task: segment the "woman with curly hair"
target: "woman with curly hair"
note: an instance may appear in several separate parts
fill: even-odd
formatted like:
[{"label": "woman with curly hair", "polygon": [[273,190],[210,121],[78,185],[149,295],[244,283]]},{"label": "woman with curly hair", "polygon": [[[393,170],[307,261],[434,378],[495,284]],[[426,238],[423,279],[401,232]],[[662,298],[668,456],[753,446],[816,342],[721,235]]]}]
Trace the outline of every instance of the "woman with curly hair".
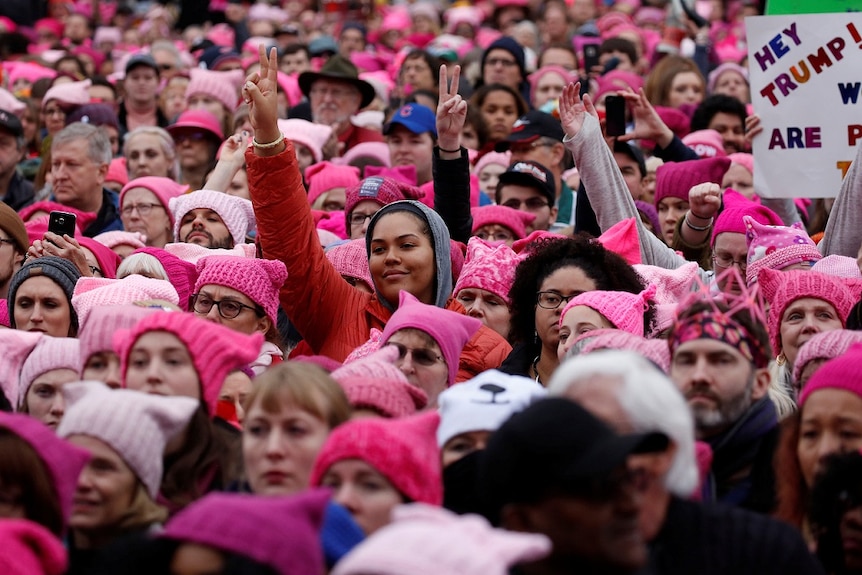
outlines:
[{"label": "woman with curly hair", "polygon": [[[550,238],[538,240],[526,248],[532,253],[516,268],[514,283],[509,293],[512,312],[512,328],[510,339],[514,348],[500,369],[507,373],[526,376],[534,379],[539,383],[546,384],[559,364],[557,356],[560,314],[568,301],[580,294],[591,290],[622,291],[636,294],[645,289],[642,280],[631,266],[620,256],[606,249],[599,243],[584,236],[571,238]],[[652,322],[654,311],[649,309],[644,318],[647,325]]]}]

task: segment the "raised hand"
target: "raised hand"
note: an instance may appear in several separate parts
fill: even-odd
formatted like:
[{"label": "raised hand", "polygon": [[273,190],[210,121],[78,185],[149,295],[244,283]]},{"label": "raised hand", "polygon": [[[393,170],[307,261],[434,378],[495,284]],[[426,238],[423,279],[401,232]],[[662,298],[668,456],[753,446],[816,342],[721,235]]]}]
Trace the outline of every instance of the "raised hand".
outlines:
[{"label": "raised hand", "polygon": [[277,74],[278,66],[276,49],[272,48],[268,57],[264,46],[260,44],[259,51],[260,71],[249,76],[242,88],[242,95],[245,102],[249,107],[249,119],[254,130],[256,141],[265,144],[275,141],[279,136],[279,130],[277,124]]},{"label": "raised hand", "polygon": [[690,189],[689,194],[690,214],[701,220],[709,220],[713,218],[718,211],[721,205],[721,187],[714,183],[707,182],[696,185]]},{"label": "raised hand", "polygon": [[627,141],[635,139],[647,139],[655,141],[662,149],[671,143],[673,137],[673,133],[660,117],[645,95],[643,88],[636,92],[630,89],[618,92],[626,101],[631,111],[634,122],[634,129],[630,132],[617,138],[620,141]]},{"label": "raised hand", "polygon": [[439,72],[439,94],[436,121],[438,136],[438,146],[443,150],[460,150],[460,138],[466,121],[467,103],[458,93],[461,66],[455,65],[450,81],[447,65],[441,65]]},{"label": "raised hand", "polygon": [[28,249],[27,256],[31,258],[36,258],[46,256],[54,256],[69,260],[78,269],[82,276],[90,277],[94,275],[87,262],[85,253],[77,240],[67,235],[60,236],[51,232],[46,232],[41,240],[34,240]]},{"label": "raised hand", "polygon": [[563,129],[569,139],[573,138],[580,132],[587,114],[593,115],[598,120],[598,115],[589,95],[585,95],[583,101],[580,96],[580,82],[575,82],[567,85],[564,89],[559,102],[560,121]]}]

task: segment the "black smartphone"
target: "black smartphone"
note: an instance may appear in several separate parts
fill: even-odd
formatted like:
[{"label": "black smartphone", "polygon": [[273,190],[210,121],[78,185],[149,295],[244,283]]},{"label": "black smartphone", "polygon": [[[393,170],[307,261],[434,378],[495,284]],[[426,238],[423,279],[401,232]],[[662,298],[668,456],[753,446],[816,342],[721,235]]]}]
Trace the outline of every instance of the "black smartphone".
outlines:
[{"label": "black smartphone", "polygon": [[595,44],[587,44],[583,46],[584,74],[589,74],[593,68],[599,65],[599,45]]},{"label": "black smartphone", "polygon": [[619,136],[624,135],[626,130],[625,113],[626,106],[624,97],[613,95],[608,95],[605,100],[606,119],[605,132],[607,136]]},{"label": "black smartphone", "polygon": [[48,231],[61,236],[67,235],[74,238],[76,226],[76,215],[71,213],[59,211],[51,211],[49,217]]}]

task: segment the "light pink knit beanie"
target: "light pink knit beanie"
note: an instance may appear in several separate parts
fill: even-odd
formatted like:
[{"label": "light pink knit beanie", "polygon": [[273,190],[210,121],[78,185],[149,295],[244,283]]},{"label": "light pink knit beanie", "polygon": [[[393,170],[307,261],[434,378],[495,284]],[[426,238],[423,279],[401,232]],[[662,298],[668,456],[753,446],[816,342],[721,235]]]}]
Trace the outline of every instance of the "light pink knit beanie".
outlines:
[{"label": "light pink knit beanie", "polygon": [[223,192],[208,190],[199,190],[194,192],[169,199],[169,206],[174,218],[174,238],[178,241],[183,241],[179,236],[182,218],[189,212],[195,209],[205,208],[214,211],[224,222],[236,244],[243,244],[249,232],[255,229],[255,218],[252,203],[247,199],[229,195]]},{"label": "light pink knit beanie", "polygon": [[77,373],[80,360],[80,349],[79,340],[74,338],[58,338],[47,336],[43,336],[23,363],[19,380],[18,407],[22,405],[30,387],[37,378],[50,371],[57,369],[68,369]]},{"label": "light pink knit beanie", "polygon": [[583,293],[570,300],[560,315],[560,324],[561,326],[567,312],[575,306],[586,306],[601,314],[618,329],[636,335],[643,336],[645,332],[644,315],[656,293],[656,287],[651,285],[640,293],[634,294],[628,292],[595,290]]},{"label": "light pink knit beanie", "polygon": [[150,300],[162,300],[179,306],[179,297],[176,290],[169,281],[154,279],[136,274],[120,279],[116,279],[89,277],[81,277],[76,284],[71,303],[77,312],[81,329],[85,326],[92,311],[97,308],[108,306],[114,306]]}]

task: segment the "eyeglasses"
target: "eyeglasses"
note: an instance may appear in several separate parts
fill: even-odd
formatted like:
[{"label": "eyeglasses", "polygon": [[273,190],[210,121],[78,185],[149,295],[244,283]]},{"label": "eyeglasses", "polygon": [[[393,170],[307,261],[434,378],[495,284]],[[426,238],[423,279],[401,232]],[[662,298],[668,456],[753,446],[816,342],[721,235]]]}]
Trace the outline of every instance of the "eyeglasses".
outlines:
[{"label": "eyeglasses", "polygon": [[432,351],[422,348],[409,348],[400,343],[390,342],[386,345],[393,345],[398,349],[399,355],[399,360],[403,360],[409,351],[411,355],[412,360],[415,364],[427,367],[443,361],[442,357],[433,353]]},{"label": "eyeglasses", "polygon": [[94,277],[104,277],[104,273],[103,272],[100,268],[93,266],[88,266],[91,271],[92,272]]},{"label": "eyeglasses", "polygon": [[185,132],[174,135],[174,140],[176,144],[180,144],[187,141],[202,141],[208,136],[202,132]]},{"label": "eyeglasses", "polygon": [[349,219],[350,226],[359,226],[363,225],[365,221],[371,219],[375,214],[352,213]]},{"label": "eyeglasses", "polygon": [[259,309],[241,303],[233,300],[215,300],[203,294],[192,294],[192,303],[194,311],[200,314],[205,315],[209,313],[213,306],[217,307],[220,316],[225,319],[235,319],[245,308],[254,311],[259,317],[262,315]]},{"label": "eyeglasses", "polygon": [[142,203],[138,204],[125,205],[120,212],[126,216],[131,215],[133,211],[137,210],[138,213],[143,217],[147,217],[151,213],[152,209],[159,207],[164,208],[163,204],[157,203]]},{"label": "eyeglasses", "polygon": [[550,205],[549,201],[537,197],[533,197],[526,200],[512,199],[508,200],[501,205],[515,209],[520,209],[521,205],[525,205],[527,209],[533,211],[539,210]]},{"label": "eyeglasses", "polygon": [[722,268],[729,268],[735,264],[739,267],[740,272],[744,273],[747,268],[747,259],[735,260],[730,254],[713,254],[712,260],[716,266]]},{"label": "eyeglasses", "polygon": [[541,308],[552,310],[559,308],[563,302],[567,303],[576,296],[584,293],[581,291],[576,292],[568,296],[564,296],[556,291],[542,291],[537,293],[537,303]]},{"label": "eyeglasses", "polygon": [[499,231],[492,234],[488,232],[484,231],[480,231],[475,234],[478,238],[486,241],[503,242],[515,240],[512,234],[504,231]]},{"label": "eyeglasses", "polygon": [[509,67],[518,66],[516,61],[503,58],[490,58],[485,61],[487,66],[492,66],[490,67],[498,66]]}]

